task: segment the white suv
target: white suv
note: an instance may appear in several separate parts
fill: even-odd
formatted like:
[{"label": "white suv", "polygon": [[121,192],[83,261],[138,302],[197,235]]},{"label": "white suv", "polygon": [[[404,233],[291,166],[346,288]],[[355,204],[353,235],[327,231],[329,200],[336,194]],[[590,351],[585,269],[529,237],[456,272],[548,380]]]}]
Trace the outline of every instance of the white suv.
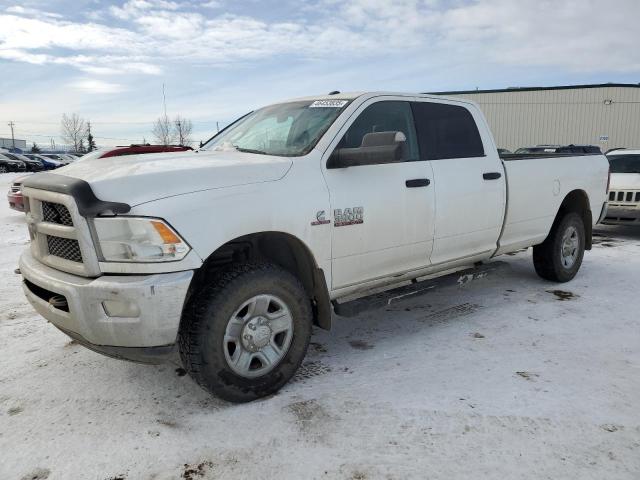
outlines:
[{"label": "white suv", "polygon": [[640,222],[640,150],[617,149],[606,153],[609,161],[611,174],[608,209],[606,217],[603,223],[610,224],[628,224]]}]

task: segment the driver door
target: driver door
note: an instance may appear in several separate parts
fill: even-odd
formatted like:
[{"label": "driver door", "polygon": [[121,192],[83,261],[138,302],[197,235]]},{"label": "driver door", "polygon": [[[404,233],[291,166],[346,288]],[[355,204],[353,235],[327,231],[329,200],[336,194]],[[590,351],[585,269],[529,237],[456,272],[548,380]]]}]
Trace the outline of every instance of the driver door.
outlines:
[{"label": "driver door", "polygon": [[395,161],[390,158],[388,162],[378,164],[353,166],[345,168],[326,168],[326,157],[323,168],[330,195],[333,221],[332,228],[332,289],[341,289],[428,266],[433,243],[435,207],[432,167],[429,161],[420,160],[417,138],[410,103],[403,100],[385,100],[373,99],[364,103],[338,135],[339,142],[328,150],[329,154],[340,147],[352,149],[361,147],[365,134],[379,132],[402,132],[406,138],[402,161]]}]

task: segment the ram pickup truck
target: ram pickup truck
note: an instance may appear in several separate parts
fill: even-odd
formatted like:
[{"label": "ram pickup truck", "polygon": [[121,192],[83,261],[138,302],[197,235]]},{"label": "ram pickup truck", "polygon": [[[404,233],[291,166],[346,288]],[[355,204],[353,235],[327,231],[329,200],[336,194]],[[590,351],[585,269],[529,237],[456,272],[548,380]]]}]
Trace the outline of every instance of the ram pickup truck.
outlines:
[{"label": "ram pickup truck", "polygon": [[414,94],[364,93],[302,98],[268,106],[241,117],[195,152],[180,154],[179,162],[168,153],[80,161],[51,173],[38,173],[22,184],[31,243],[19,260],[24,292],[35,309],[60,330],[89,348],[113,357],[152,363],[178,357],[191,377],[207,390],[229,401],[245,402],[274,393],[294,375],[306,353],[313,325],[329,329],[333,312],[354,298],[465,268],[532,245],[534,268],[542,278],[556,283],[572,280],[581,265],[585,249],[590,249],[592,227],[605,211],[609,165],[604,155],[500,155],[478,105],[465,100]]}]

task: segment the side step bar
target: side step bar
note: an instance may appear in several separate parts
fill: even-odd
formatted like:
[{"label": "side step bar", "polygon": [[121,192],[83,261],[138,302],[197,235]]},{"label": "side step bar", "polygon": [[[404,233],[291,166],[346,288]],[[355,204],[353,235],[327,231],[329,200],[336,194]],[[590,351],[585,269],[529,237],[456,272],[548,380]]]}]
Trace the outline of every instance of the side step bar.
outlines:
[{"label": "side step bar", "polygon": [[380,292],[372,295],[341,303],[335,300],[333,301],[334,311],[338,316],[353,317],[362,312],[385,307],[416,296],[424,294],[439,288],[454,286],[462,286],[474,280],[486,277],[489,274],[505,268],[509,264],[501,261],[497,261],[458,271],[435,278],[414,282],[408,285]]}]

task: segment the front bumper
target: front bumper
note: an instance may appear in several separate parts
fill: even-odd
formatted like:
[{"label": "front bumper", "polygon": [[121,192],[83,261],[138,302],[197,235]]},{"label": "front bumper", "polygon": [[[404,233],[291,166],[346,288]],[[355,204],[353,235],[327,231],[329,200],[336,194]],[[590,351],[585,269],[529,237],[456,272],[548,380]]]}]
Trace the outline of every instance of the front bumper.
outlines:
[{"label": "front bumper", "polygon": [[606,216],[602,223],[607,224],[617,224],[621,225],[626,224],[632,224],[640,222],[640,205],[634,205],[618,206],[609,204],[607,209]]},{"label": "front bumper", "polygon": [[[188,271],[162,274],[121,276],[104,276],[96,278],[87,278],[58,271],[39,262],[26,250],[20,258],[20,271],[23,277],[23,290],[28,300],[37,312],[58,328],[89,348],[114,357],[150,363],[155,363],[171,353],[175,344],[185,298],[194,272]],[[126,317],[109,316],[104,305],[105,301],[133,312]],[[63,296],[67,301],[60,306],[59,296]]]}]

